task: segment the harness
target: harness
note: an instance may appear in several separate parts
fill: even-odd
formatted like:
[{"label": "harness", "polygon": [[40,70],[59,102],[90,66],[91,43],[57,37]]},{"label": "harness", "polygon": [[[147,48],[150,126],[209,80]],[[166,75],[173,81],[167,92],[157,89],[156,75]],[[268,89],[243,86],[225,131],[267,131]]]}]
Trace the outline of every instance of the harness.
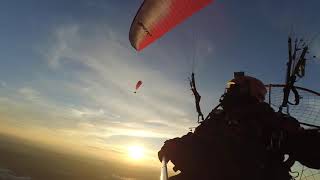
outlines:
[{"label": "harness", "polygon": [[[262,172],[267,171],[276,172],[282,175],[278,176],[283,176],[287,179],[291,178],[289,172],[295,161],[294,159],[290,157],[284,162],[284,154],[282,145],[286,138],[286,134],[280,128],[272,129],[272,125],[267,125],[269,119],[263,119],[268,117],[268,110],[261,109],[256,105],[252,105],[254,106],[242,107],[233,111],[229,112],[219,109],[212,112],[208,120],[217,121],[223,121],[225,125],[225,131],[230,134],[226,135],[241,144],[246,145],[250,148],[260,147],[260,149],[255,153],[261,153],[261,157],[257,159],[257,164],[260,168]],[[264,111],[266,114],[264,117]]]}]

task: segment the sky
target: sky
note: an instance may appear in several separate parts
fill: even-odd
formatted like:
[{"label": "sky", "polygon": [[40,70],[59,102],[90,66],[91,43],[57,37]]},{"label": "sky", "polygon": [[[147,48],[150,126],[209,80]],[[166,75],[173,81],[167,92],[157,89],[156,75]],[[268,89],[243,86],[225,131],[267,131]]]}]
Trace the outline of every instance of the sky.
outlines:
[{"label": "sky", "polygon": [[[67,1],[31,0],[27,1],[3,0],[0,7],[0,131],[71,151],[79,151],[107,158],[115,157],[126,160],[128,146],[143,146],[145,152],[144,163],[151,161],[157,166],[162,166],[157,160],[157,153],[166,139],[182,136],[188,132],[190,127],[196,126],[197,116],[195,109],[194,100],[187,81],[191,71],[192,58],[195,57],[195,71],[198,91],[202,96],[201,106],[205,115],[215,106],[224,90],[226,82],[232,78],[235,71],[243,71],[262,80],[266,84],[284,82],[288,35],[293,32],[299,37],[309,40],[320,32],[319,11],[320,2],[316,0],[301,1],[295,0],[285,0],[280,2],[276,0],[250,0],[239,2],[228,0],[218,0],[181,24],[141,52],[137,52],[131,47],[128,36],[131,23],[142,1],[138,0],[71,0]],[[320,72],[320,59],[310,59],[308,63],[306,77],[297,84],[320,92],[318,77]],[[309,56],[316,55],[320,58],[320,37],[313,40]],[[143,84],[137,94],[133,93],[137,80],[142,80]]]}]

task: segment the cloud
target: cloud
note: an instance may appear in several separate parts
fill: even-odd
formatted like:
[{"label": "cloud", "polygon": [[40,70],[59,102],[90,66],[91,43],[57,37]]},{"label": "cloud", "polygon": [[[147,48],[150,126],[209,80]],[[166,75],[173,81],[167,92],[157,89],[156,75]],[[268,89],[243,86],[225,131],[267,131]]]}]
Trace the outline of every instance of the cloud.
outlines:
[{"label": "cloud", "polygon": [[[111,143],[108,138],[112,139],[117,136],[139,138],[140,141],[150,145],[150,148],[156,149],[154,142],[160,145],[162,140],[186,134],[189,127],[196,125],[196,117],[193,99],[187,83],[184,79],[174,79],[182,71],[173,71],[166,69],[162,63],[169,63],[170,59],[161,61],[160,59],[169,56],[159,50],[151,50],[153,54],[137,55],[127,44],[125,37],[107,26],[63,25],[54,30],[51,37],[41,45],[41,54],[53,74],[43,74],[38,82],[20,87],[8,94],[8,100],[0,103],[9,103],[12,110],[19,108],[19,112],[10,113],[11,119],[17,119],[22,124],[29,127],[42,127],[49,131],[49,134],[72,140],[88,147],[99,147],[121,151],[121,148],[115,148],[118,142]],[[141,79],[145,85],[135,94],[133,93],[136,81]],[[184,62],[176,60],[172,69]],[[203,46],[201,50],[210,52],[207,47]],[[157,58],[152,60],[154,52]]]},{"label": "cloud", "polygon": [[120,116],[116,114],[114,114],[103,109],[87,109],[89,108],[76,109],[72,108],[71,110],[71,114],[78,118],[90,119],[105,118],[109,117],[110,118],[115,119],[120,118]]},{"label": "cloud", "polygon": [[48,64],[51,68],[55,69],[59,67],[62,59],[61,58],[68,50],[68,39],[75,39],[77,38],[73,36],[76,35],[78,30],[78,26],[76,25],[69,25],[68,28],[59,28],[55,30],[54,36],[51,40],[55,41],[55,42],[48,52],[44,52],[43,54],[46,58],[48,60]]},{"label": "cloud", "polygon": [[125,177],[117,175],[118,174],[113,174],[112,177],[118,180],[137,180],[135,178]]},{"label": "cloud", "polygon": [[40,97],[40,93],[34,89],[29,87],[24,87],[20,89],[19,88],[18,93],[21,93],[19,94],[23,96],[23,98],[24,98],[31,101],[37,101]]},{"label": "cloud", "polygon": [[7,87],[7,83],[5,81],[1,81],[0,79],[0,87],[6,88]]},{"label": "cloud", "polygon": [[33,179],[30,177],[19,177],[14,174],[14,172],[8,169],[1,169],[0,167],[0,180],[29,180]]},{"label": "cloud", "polygon": [[105,142],[109,144],[116,144],[114,143],[125,145],[133,144],[137,144],[145,147],[149,149],[157,151],[160,149],[164,142],[168,138],[161,138],[153,137],[155,138],[149,137],[141,137],[135,136],[117,135],[113,135],[115,136],[111,136],[104,139]]},{"label": "cloud", "polygon": [[[70,88],[74,88],[76,93],[83,95],[90,99],[94,106],[100,106],[97,110],[85,109],[72,109],[72,114],[80,117],[89,116],[87,117],[109,115],[109,118],[122,118],[123,121],[143,121],[156,119],[160,116],[170,121],[171,117],[177,119],[173,124],[178,125],[191,114],[186,110],[186,104],[192,106],[192,98],[188,92],[187,83],[183,86],[183,81],[177,82],[167,77],[167,73],[158,71],[141,62],[128,48],[122,44],[124,40],[119,37],[122,37],[110,28],[106,28],[104,33],[98,33],[99,39],[92,37],[93,41],[82,34],[82,27],[72,25],[59,28],[54,34],[57,40],[55,44],[49,47],[47,52],[47,56],[48,65],[51,66],[52,58],[56,62],[68,61],[70,63],[76,63],[81,65],[87,67],[87,71],[75,72],[81,74],[77,84],[70,84]],[[136,95],[132,93],[134,85],[139,78],[143,80],[145,85]],[[64,67],[68,69],[68,62]],[[63,49],[63,51],[57,51],[57,49]]]}]

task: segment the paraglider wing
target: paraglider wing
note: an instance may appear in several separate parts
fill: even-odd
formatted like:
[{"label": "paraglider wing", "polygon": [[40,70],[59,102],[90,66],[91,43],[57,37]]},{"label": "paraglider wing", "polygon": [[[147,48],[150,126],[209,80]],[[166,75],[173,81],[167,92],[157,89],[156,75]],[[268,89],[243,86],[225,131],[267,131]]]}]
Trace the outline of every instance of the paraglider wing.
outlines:
[{"label": "paraglider wing", "polygon": [[139,80],[136,85],[136,89],[134,93],[136,93],[136,92],[140,87],[142,85],[142,81],[140,80]]},{"label": "paraglider wing", "polygon": [[206,6],[214,0],[144,0],[135,17],[131,25],[129,35],[129,39],[131,44],[138,52],[159,38],[174,27],[193,14]]},{"label": "paraglider wing", "polygon": [[142,85],[142,81],[141,80],[137,82],[136,86],[136,90]]}]

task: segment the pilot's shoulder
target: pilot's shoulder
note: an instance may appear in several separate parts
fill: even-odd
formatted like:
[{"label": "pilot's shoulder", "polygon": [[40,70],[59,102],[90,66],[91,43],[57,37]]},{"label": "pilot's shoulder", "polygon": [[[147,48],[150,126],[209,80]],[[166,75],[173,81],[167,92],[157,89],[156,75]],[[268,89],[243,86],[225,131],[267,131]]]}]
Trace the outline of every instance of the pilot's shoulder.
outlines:
[{"label": "pilot's shoulder", "polygon": [[260,102],[262,103],[257,103],[259,104],[254,105],[254,109],[255,109],[261,112],[275,113],[275,111],[269,104],[265,102]]},{"label": "pilot's shoulder", "polygon": [[219,125],[223,120],[225,117],[225,111],[221,109],[217,109],[217,110],[212,111],[209,116],[208,118],[201,122],[201,124],[195,129],[195,133],[197,131],[201,131],[201,130],[213,128],[219,126]]},{"label": "pilot's shoulder", "polygon": [[225,115],[225,111],[222,109],[216,109],[212,111],[206,120],[202,121],[201,124],[205,124],[212,123],[214,121],[218,121],[222,119],[224,119]]}]

